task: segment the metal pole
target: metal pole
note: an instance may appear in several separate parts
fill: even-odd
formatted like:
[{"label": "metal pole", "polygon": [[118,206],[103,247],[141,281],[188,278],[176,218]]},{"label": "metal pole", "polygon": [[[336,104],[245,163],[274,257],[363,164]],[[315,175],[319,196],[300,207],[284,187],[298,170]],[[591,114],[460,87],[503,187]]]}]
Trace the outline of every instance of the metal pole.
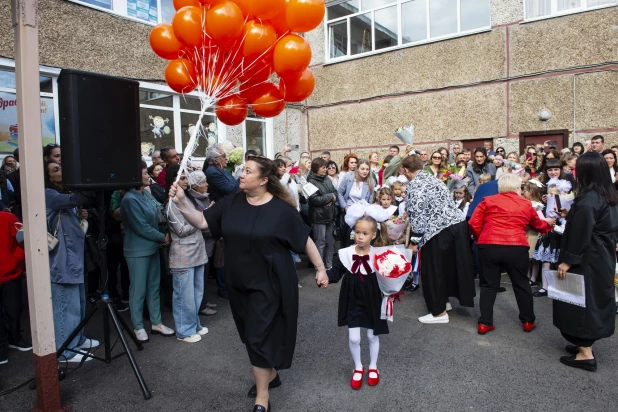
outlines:
[{"label": "metal pole", "polygon": [[57,365],[47,241],[47,231],[42,163],[42,147],[40,105],[38,25],[38,9],[37,0],[12,0],[12,22],[15,40],[16,74],[18,109],[18,120],[19,136],[21,188],[24,223],[26,260],[30,317],[37,390],[37,406],[34,410],[46,412],[62,410]]}]

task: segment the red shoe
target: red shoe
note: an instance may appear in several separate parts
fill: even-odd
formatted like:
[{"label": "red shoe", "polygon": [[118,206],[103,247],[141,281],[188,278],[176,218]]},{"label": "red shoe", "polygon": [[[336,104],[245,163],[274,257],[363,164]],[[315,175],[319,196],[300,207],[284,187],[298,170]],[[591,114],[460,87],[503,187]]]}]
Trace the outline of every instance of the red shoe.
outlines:
[{"label": "red shoe", "polygon": [[484,325],[486,324],[479,323],[478,326],[478,334],[483,335],[484,335],[488,332],[495,330],[495,325]]},{"label": "red shoe", "polygon": [[[376,369],[369,369],[368,372],[368,385],[371,386],[375,386],[379,383],[380,379],[379,371]],[[372,372],[376,374],[377,376],[376,378],[372,378],[370,375]]]},{"label": "red shoe", "polygon": [[530,332],[536,328],[536,323],[524,322],[523,324],[523,328],[524,332]]},{"label": "red shoe", "polygon": [[[354,390],[357,390],[361,388],[363,380],[362,381],[362,377],[364,374],[364,369],[361,370],[355,370],[354,369],[352,378],[350,382],[351,386]],[[358,380],[354,380],[354,375],[358,373],[359,374],[361,374],[361,378]]]}]

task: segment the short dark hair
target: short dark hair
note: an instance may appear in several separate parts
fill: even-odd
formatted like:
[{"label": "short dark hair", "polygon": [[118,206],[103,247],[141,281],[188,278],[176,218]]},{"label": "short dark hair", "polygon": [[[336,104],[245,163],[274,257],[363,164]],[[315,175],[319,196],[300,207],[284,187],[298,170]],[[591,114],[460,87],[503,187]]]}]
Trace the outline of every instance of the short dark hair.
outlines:
[{"label": "short dark hair", "polygon": [[394,145],[390,147],[389,150],[392,149],[396,149],[398,154],[400,152],[400,148],[398,146]]},{"label": "short dark hair", "polygon": [[425,165],[425,162],[421,159],[419,155],[411,155],[404,158],[401,165],[410,172],[414,172],[423,169]]},{"label": "short dark hair", "polygon": [[173,147],[167,146],[160,149],[160,154],[161,158],[165,163],[167,160],[167,155],[169,152],[170,151],[174,149]]},{"label": "short dark hair", "polygon": [[331,165],[333,165],[335,166],[336,173],[339,174],[339,168],[336,162],[332,160],[328,161],[327,165],[326,165],[328,169]]},{"label": "short dark hair", "polygon": [[19,148],[18,148],[13,151],[13,156],[19,163]]},{"label": "short dark hair", "polygon": [[257,150],[250,149],[246,151],[244,157],[246,162],[250,157],[252,157],[258,156]]},{"label": "short dark hair", "polygon": [[53,143],[51,144],[49,144],[43,147],[43,158],[51,156],[52,151],[56,148],[60,148],[60,145]]},{"label": "short dark hair", "polygon": [[323,154],[321,155],[326,155],[331,156],[331,153],[329,151],[325,151],[321,153]]},{"label": "short dark hair", "polygon": [[148,166],[146,162],[142,160],[141,163],[142,170],[145,169],[149,168],[148,167]]},{"label": "short dark hair", "polygon": [[602,143],[604,143],[604,136],[600,135],[596,135],[592,137],[591,141],[594,140],[601,140]]},{"label": "short dark hair", "polygon": [[472,151],[468,148],[463,148],[461,153],[469,153]]},{"label": "short dark hair", "polygon": [[152,176],[153,171],[154,173],[154,168],[158,165],[160,165],[161,164],[154,163],[148,167],[147,168],[148,173]]},{"label": "short dark hair", "polygon": [[327,164],[327,161],[326,161],[320,157],[316,157],[318,158],[313,159],[311,165],[311,172],[315,174],[319,171],[319,169]]},{"label": "short dark hair", "polygon": [[615,146],[611,146],[611,149],[618,149],[618,145],[613,145]]},{"label": "short dark hair", "polygon": [[387,155],[383,160],[383,164],[390,163],[394,156],[390,155]]}]

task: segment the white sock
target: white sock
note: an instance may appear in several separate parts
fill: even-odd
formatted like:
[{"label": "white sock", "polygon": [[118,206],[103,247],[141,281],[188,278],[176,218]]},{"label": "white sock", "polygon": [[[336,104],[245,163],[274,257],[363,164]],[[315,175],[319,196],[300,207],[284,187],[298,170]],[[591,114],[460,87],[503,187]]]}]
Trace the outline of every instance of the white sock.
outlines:
[{"label": "white sock", "polygon": [[[369,369],[377,369],[377,363],[379,352],[380,345],[378,336],[374,335],[373,329],[367,329],[367,337],[369,342],[370,352],[370,362]],[[370,377],[377,378],[377,376],[374,372]]]},{"label": "white sock", "polygon": [[[349,346],[352,357],[355,364],[355,370],[364,370],[361,362],[361,349],[360,345],[361,339],[360,328],[349,328]],[[353,379],[358,380],[362,379],[362,375],[355,372]]]}]

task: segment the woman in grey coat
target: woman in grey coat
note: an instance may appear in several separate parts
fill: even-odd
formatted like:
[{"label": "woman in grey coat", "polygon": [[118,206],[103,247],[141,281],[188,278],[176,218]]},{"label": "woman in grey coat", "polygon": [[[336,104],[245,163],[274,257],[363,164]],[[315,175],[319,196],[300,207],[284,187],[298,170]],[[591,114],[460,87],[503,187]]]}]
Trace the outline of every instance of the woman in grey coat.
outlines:
[{"label": "woman in grey coat", "polygon": [[[368,203],[372,202],[374,190],[373,180],[370,175],[370,166],[369,161],[365,159],[358,160],[358,167],[355,172],[348,172],[340,183],[337,192],[338,203],[344,215],[348,208],[353,204],[364,200]],[[342,241],[341,248],[346,247],[350,245],[350,238],[351,228],[345,223],[345,219],[342,219]]]},{"label": "woman in grey coat", "polygon": [[479,179],[481,175],[486,173],[491,175],[491,180],[495,180],[496,176],[496,167],[488,160],[487,151],[483,148],[479,147],[474,150],[474,158],[472,164],[466,168],[466,178],[469,182],[469,190],[472,195],[475,191],[479,184]]}]

